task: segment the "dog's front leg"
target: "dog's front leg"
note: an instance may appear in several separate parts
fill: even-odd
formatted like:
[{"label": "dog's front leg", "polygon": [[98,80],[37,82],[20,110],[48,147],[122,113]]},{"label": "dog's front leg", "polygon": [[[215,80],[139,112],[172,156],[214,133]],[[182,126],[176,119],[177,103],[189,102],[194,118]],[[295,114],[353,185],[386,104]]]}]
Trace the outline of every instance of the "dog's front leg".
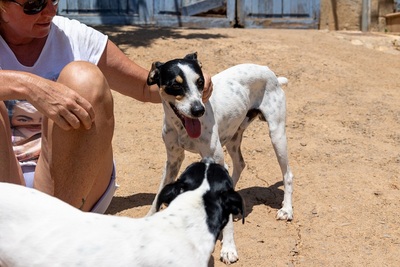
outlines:
[{"label": "dog's front leg", "polygon": [[222,232],[223,237],[222,242],[222,246],[220,254],[220,260],[226,264],[230,264],[235,262],[239,259],[234,239],[234,234],[233,217],[234,216],[230,215],[229,220],[227,224],[224,228]]},{"label": "dog's front leg", "polygon": [[[220,260],[226,264],[230,264],[235,262],[239,259],[238,255],[237,250],[234,239],[234,231],[233,218],[231,214],[227,224],[224,228],[222,232],[223,239],[222,240],[222,246],[220,254]],[[215,162],[223,166],[227,169],[229,168],[225,163],[224,158],[224,154],[222,146],[219,140],[219,136],[215,135],[212,135],[209,140],[210,146],[206,146],[203,146],[201,152],[202,156],[208,156],[214,158]],[[213,133],[217,133],[219,131],[216,129],[214,129]],[[211,148],[207,151],[207,147]]]},{"label": "dog's front leg", "polygon": [[[214,162],[223,166],[227,169],[228,169],[228,167],[225,163],[224,158],[224,151],[218,135],[218,129],[214,124],[212,131],[207,132],[203,133],[203,134],[200,140],[197,144],[197,146],[195,150],[199,152],[200,156],[203,158],[209,157],[213,159]],[[207,120],[206,123],[208,123]]]},{"label": "dog's front leg", "polygon": [[167,162],[166,160],[164,171],[160,184],[157,194],[147,215],[148,216],[152,215],[153,214],[157,211],[156,208],[157,201],[159,192],[163,189],[165,185],[172,183],[176,178],[180,169],[180,168],[185,156],[183,148],[176,146],[178,145],[172,146],[170,147],[166,145],[167,153]]}]

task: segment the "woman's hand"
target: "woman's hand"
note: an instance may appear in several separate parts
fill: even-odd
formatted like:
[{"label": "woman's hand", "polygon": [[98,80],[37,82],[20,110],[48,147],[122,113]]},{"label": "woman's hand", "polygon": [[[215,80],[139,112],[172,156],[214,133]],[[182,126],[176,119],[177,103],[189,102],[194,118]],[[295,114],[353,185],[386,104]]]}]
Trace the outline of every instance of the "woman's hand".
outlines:
[{"label": "woman's hand", "polygon": [[37,81],[32,81],[33,86],[29,88],[30,92],[27,96],[27,100],[41,112],[45,116],[52,120],[60,127],[65,130],[76,129],[80,128],[82,124],[85,129],[90,129],[95,118],[94,110],[92,106],[88,101],[73,90],[64,85],[63,84],[39,78]]}]

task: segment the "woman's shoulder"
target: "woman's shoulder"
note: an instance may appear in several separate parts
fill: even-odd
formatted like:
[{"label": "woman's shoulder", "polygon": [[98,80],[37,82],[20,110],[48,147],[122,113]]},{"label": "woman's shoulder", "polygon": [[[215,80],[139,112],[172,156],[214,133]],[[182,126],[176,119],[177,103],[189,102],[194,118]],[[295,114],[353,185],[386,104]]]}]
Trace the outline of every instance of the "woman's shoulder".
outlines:
[{"label": "woman's shoulder", "polygon": [[67,44],[74,54],[75,59],[86,60],[92,62],[97,63],[105,48],[108,38],[106,35],[95,29],[77,20],[55,15],[52,22],[53,23],[51,31],[51,45],[58,48],[55,51],[59,52],[59,47]]},{"label": "woman's shoulder", "polygon": [[52,21],[53,25],[52,30],[54,35],[65,35],[69,38],[73,38],[73,39],[77,38],[79,39],[83,38],[83,39],[95,37],[95,39],[101,38],[104,34],[89,26],[77,20],[65,17],[59,16],[55,16]]},{"label": "woman's shoulder", "polygon": [[73,30],[75,29],[76,31],[76,27],[83,27],[87,28],[89,27],[84,24],[83,24],[77,20],[73,19],[70,19],[66,17],[60,16],[55,16],[52,21],[54,25],[58,28],[62,30],[69,30],[67,29]]}]

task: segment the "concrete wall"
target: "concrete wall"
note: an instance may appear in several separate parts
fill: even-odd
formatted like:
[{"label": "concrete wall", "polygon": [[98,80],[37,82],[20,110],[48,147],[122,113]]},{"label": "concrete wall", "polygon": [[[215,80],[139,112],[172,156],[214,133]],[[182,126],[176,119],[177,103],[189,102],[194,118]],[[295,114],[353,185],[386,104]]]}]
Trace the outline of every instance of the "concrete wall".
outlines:
[{"label": "concrete wall", "polygon": [[[361,30],[362,8],[362,4],[363,0],[321,0],[320,29],[339,30],[355,30],[357,31]],[[393,13],[395,9],[395,0],[371,0],[371,16],[370,31],[378,31],[385,32],[385,15],[389,13]]]}]

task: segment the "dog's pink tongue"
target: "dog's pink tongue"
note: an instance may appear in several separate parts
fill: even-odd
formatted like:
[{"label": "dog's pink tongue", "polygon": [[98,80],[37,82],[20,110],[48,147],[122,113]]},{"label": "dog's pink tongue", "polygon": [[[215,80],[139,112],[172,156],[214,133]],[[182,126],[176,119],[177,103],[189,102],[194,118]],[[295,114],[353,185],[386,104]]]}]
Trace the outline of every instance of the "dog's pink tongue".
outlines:
[{"label": "dog's pink tongue", "polygon": [[185,118],[185,127],[188,135],[192,138],[198,138],[201,134],[201,125],[199,120],[197,119],[193,119],[186,117]]}]

